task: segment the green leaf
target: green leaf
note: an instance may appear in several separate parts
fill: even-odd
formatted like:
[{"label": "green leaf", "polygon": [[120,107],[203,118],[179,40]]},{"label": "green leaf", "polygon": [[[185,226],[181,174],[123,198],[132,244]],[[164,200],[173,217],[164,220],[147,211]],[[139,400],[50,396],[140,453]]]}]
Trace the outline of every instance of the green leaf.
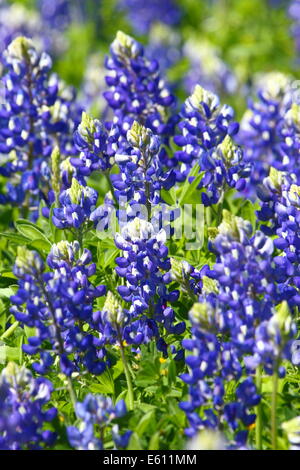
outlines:
[{"label": "green leaf", "polygon": [[51,246],[51,243],[41,229],[28,221],[23,221],[23,219],[18,219],[15,223],[17,229],[22,235],[30,240],[43,240],[44,244],[48,250]]},{"label": "green leaf", "polygon": [[12,286],[16,282],[16,278],[8,277],[0,275],[0,287],[3,288],[8,288]]},{"label": "green leaf", "polygon": [[29,327],[26,325],[24,325],[24,331],[27,338],[34,336],[36,336],[36,328],[34,327]]},{"label": "green leaf", "polygon": [[113,378],[114,380],[118,378],[123,372],[124,371],[124,367],[121,359],[114,365],[113,370]]},{"label": "green leaf", "polygon": [[112,394],[111,387],[105,384],[96,384],[94,383],[89,386],[90,391],[96,394]]},{"label": "green leaf", "polygon": [[143,416],[136,427],[136,429],[135,430],[139,437],[143,437],[142,436],[147,429],[149,429],[150,425],[153,420],[155,420],[155,410],[151,410]]},{"label": "green leaf", "polygon": [[0,273],[1,277],[3,276],[10,279],[14,280],[18,278],[11,272],[9,271],[3,271]]},{"label": "green leaf", "polygon": [[19,362],[20,356],[20,352],[19,347],[11,347],[3,344],[1,345],[0,346],[0,364],[4,364],[10,361],[15,361]]},{"label": "green leaf", "polygon": [[[183,185],[179,199],[179,204],[182,205],[186,203],[188,203],[195,202],[192,197],[203,177],[204,173],[205,172],[200,172],[200,168],[198,163],[192,169],[185,181],[184,185]],[[193,178],[193,182],[189,182],[190,178]]]},{"label": "green leaf", "polygon": [[110,250],[105,250],[104,255],[103,254],[104,267],[107,267],[112,264],[119,253],[119,249],[108,249]]},{"label": "green leaf", "polygon": [[139,409],[145,413],[146,413],[153,410],[157,409],[157,406],[147,403],[142,402],[142,403],[139,404]]},{"label": "green leaf", "polygon": [[23,235],[10,232],[0,232],[0,237],[4,237],[9,239],[10,242],[20,244],[27,244],[29,240],[29,238],[24,236]]},{"label": "green leaf", "polygon": [[51,243],[48,241],[43,240],[45,239],[35,239],[37,240],[33,240],[28,246],[30,249],[34,249],[40,251],[46,251],[48,252],[51,248]]},{"label": "green leaf", "polygon": [[156,367],[155,364],[152,364],[148,362],[146,364],[141,367],[136,376],[136,378],[135,382],[138,387],[142,387],[144,388],[156,384],[159,378],[158,372]]},{"label": "green leaf", "polygon": [[141,443],[139,439],[139,436],[135,432],[131,435],[127,449],[128,450],[143,450]]},{"label": "green leaf", "polygon": [[92,388],[98,393],[114,394],[114,382],[112,377],[109,371],[105,371],[101,376],[97,377],[97,379],[99,383],[97,384],[92,384],[91,387]]},{"label": "green leaf", "polygon": [[173,187],[169,190],[162,189],[160,193],[161,197],[167,204],[171,205],[175,205],[176,203],[177,198],[176,195],[176,191],[174,187]]},{"label": "green leaf", "polygon": [[15,292],[18,287],[17,285],[11,285],[10,287],[4,288],[0,288],[0,298],[7,298],[9,299]]},{"label": "green leaf", "polygon": [[160,434],[161,433],[158,432],[154,433],[150,440],[150,441],[149,445],[148,450],[159,450],[159,442]]},{"label": "green leaf", "polygon": [[175,361],[172,359],[171,358],[168,370],[168,382],[169,386],[176,382],[176,377],[177,377]]}]

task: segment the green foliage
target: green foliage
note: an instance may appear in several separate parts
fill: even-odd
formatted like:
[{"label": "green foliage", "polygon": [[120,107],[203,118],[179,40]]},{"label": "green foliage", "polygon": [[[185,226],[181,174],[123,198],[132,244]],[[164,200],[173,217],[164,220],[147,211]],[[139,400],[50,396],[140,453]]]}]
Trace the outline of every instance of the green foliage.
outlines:
[{"label": "green foliage", "polygon": [[[220,97],[234,107],[239,118],[246,108],[246,87],[255,81],[255,74],[277,70],[300,77],[299,69],[296,64],[293,41],[289,33],[290,23],[285,8],[270,8],[267,0],[221,0],[217,1],[197,0],[176,0],[183,10],[183,17],[178,27],[183,41],[191,37],[208,41],[217,48],[223,60],[227,62],[238,77],[239,89],[235,95]],[[74,376],[74,390],[79,402],[90,392],[110,396],[115,403],[122,398],[130,405],[127,371],[133,385],[134,406],[120,422],[120,428],[134,430],[127,449],[134,450],[182,449],[185,445],[184,429],[187,424],[184,412],[179,409],[178,403],[186,399],[187,387],[179,378],[180,374],[186,371],[183,361],[176,361],[168,348],[169,356],[164,358],[153,342],[142,346],[139,353],[133,353],[130,346],[124,344],[124,354],[128,361],[128,372],[120,358],[120,347],[115,347],[108,350],[112,367],[97,377],[87,374]],[[22,344],[26,344],[35,331],[27,327],[21,327],[10,312],[10,297],[15,293],[17,281],[13,271],[18,245],[36,250],[45,261],[52,244],[64,240],[72,241],[78,233],[57,229],[51,221],[55,202],[51,207],[49,220],[40,216],[35,224],[28,221],[18,208],[0,204],[0,370],[10,361],[24,364],[30,368],[34,359],[22,353]],[[88,23],[73,23],[65,33],[67,47],[63,55],[54,59],[54,69],[67,83],[75,85],[79,90],[83,81],[89,56],[93,52],[104,57],[117,30],[132,34],[132,29],[125,17],[117,8],[117,0],[104,0],[99,3],[97,13],[91,10],[91,2],[86,2],[90,10]],[[185,238],[167,240],[170,256],[179,261],[186,260],[199,269],[206,264],[212,266],[215,260],[214,255],[207,248],[208,240],[217,230],[224,210],[249,221],[255,231],[258,227],[256,213],[258,205],[237,195],[236,191],[228,189],[223,200],[217,205],[205,210],[204,244],[199,250],[185,251]],[[115,292],[120,280],[115,273],[115,258],[121,254],[111,239],[94,229],[91,224],[82,236],[83,246],[91,251],[98,270],[92,279],[94,285],[105,283],[111,292]],[[70,449],[64,426],[76,423],[76,417],[69,396],[67,380],[55,362],[54,371],[48,375],[54,386],[53,405],[58,408],[58,416],[52,425],[58,435],[57,449]],[[300,414],[300,374],[298,366],[287,365],[287,374],[279,382],[278,423],[285,423]],[[199,185],[203,176],[197,163],[192,169],[185,182],[170,190],[161,192],[162,199],[174,208],[193,203],[201,203],[201,191]],[[270,449],[270,407],[273,381],[265,374],[262,378],[262,390],[263,448]],[[174,305],[176,320],[187,322],[186,338],[191,334],[188,313],[195,300],[190,292],[177,280],[171,285],[181,289],[180,299]],[[88,180],[89,185],[98,191],[100,204],[110,189],[106,175],[95,172]],[[175,82],[189,70],[188,58],[183,58],[167,72],[169,80]],[[280,449],[287,449],[289,445],[285,432],[279,427],[278,445]],[[233,396],[237,384],[231,382],[226,385],[226,400]],[[22,3],[28,8],[34,8],[35,0],[11,0],[11,3]],[[180,102],[187,97],[182,87],[176,85],[175,90]],[[180,340],[173,335],[167,338],[168,343],[180,347]],[[114,448],[110,437],[107,433],[104,438],[106,448]],[[104,298],[95,300],[95,310],[103,308]],[[255,446],[255,429],[249,429],[251,445]],[[177,147],[171,142],[171,150],[167,149],[171,159]],[[5,179],[0,175],[0,192],[4,192]],[[93,21],[93,13],[101,18],[100,24]],[[143,42],[147,44],[147,38],[134,35]],[[230,157],[230,141],[225,149]],[[60,160],[56,154],[56,168]]]}]

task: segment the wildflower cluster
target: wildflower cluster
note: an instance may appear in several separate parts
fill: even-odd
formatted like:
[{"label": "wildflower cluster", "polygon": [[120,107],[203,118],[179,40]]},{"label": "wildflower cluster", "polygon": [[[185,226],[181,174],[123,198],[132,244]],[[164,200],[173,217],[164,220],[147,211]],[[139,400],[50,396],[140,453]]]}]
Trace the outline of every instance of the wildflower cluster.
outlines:
[{"label": "wildflower cluster", "polygon": [[21,37],[14,40],[7,49],[4,55],[5,64],[7,71],[3,78],[5,89],[5,103],[0,110],[1,127],[0,136],[1,164],[0,173],[8,179],[6,195],[1,194],[1,202],[22,205],[24,209],[30,212],[32,219],[36,218],[40,200],[44,200],[46,204],[51,204],[53,200],[50,184],[51,174],[49,167],[49,158],[55,145],[59,143],[61,155],[68,155],[74,153],[74,146],[72,138],[73,129],[76,124],[77,107],[74,103],[74,96],[64,89],[56,76],[50,76],[51,66],[51,58],[45,53],[38,53],[29,39]]},{"label": "wildflower cluster", "polygon": [[255,188],[268,174],[271,166],[281,171],[294,172],[299,179],[298,160],[299,156],[299,106],[297,92],[289,78],[279,73],[271,73],[265,77],[264,84],[259,88],[257,101],[249,100],[249,108],[246,112],[242,121],[239,142],[242,143],[245,149],[245,160],[251,164],[253,168],[251,175],[251,185]]},{"label": "wildflower cluster", "polygon": [[134,318],[148,310],[149,318],[144,316],[129,328],[133,328],[126,337],[127,342],[145,342],[158,334],[156,322],[161,322],[167,331],[174,334],[181,334],[185,328],[184,322],[173,325],[175,318],[174,311],[166,304],[178,300],[179,292],[175,290],[169,292],[162,272],[167,272],[171,267],[168,257],[168,250],[165,244],[167,235],[163,229],[156,235],[152,226],[149,222],[137,218],[123,227],[122,234],[117,234],[115,241],[117,247],[123,250],[123,256],[116,258],[117,265],[116,270],[117,274],[126,279],[126,284],[118,287],[119,293],[126,302],[130,302],[131,306],[129,312]]},{"label": "wildflower cluster", "polygon": [[[272,240],[259,231],[251,236],[252,230],[250,224],[225,212],[223,221],[219,228],[219,233],[212,243],[212,249],[216,252],[217,262],[206,274],[217,283],[209,293],[205,288],[190,312],[190,318],[192,325],[192,339],[183,340],[183,345],[190,353],[185,360],[191,372],[182,375],[182,379],[190,386],[190,400],[180,405],[186,411],[190,426],[186,431],[188,435],[193,435],[201,428],[217,428],[222,422],[234,431],[238,428],[238,423],[242,423],[246,428],[254,422],[256,416],[247,410],[259,403],[260,398],[256,391],[251,372],[261,365],[267,373],[272,374],[284,354],[290,359],[290,349],[287,342],[295,333],[295,327],[290,316],[288,305],[295,305],[296,290],[286,283],[286,272],[277,268],[272,257],[274,248]],[[238,381],[243,377],[244,366],[249,376],[238,384],[235,394],[236,400],[225,404],[226,385],[232,380]],[[205,406],[203,414],[199,415],[194,411]],[[236,439],[240,440],[241,436],[238,432]],[[280,373],[285,374],[282,367]]]},{"label": "wildflower cluster", "polygon": [[115,159],[120,169],[120,174],[113,177],[113,184],[115,188],[115,193],[117,197],[125,197],[130,201],[146,205],[151,204],[155,205],[161,201],[160,196],[161,189],[169,189],[175,184],[175,175],[173,170],[165,171],[160,160],[160,138],[148,129],[134,121],[127,133],[128,148],[121,153],[116,154]]},{"label": "wildflower cluster", "polygon": [[56,438],[55,433],[44,429],[45,423],[52,421],[58,412],[55,408],[49,408],[45,411],[45,406],[49,403],[53,389],[52,384],[46,378],[34,378],[29,370],[23,366],[19,367],[11,363],[0,373],[0,402],[1,406],[0,417],[0,450],[34,450],[52,446]]},{"label": "wildflower cluster", "polygon": [[148,60],[144,55],[144,51],[142,45],[129,36],[119,31],[111,46],[111,56],[106,58],[106,67],[108,71],[106,78],[106,82],[110,89],[104,95],[110,108],[114,109],[114,117],[113,122],[118,125],[121,133],[125,134],[135,120],[149,128],[156,134],[168,135],[172,130],[174,120],[168,118],[168,109],[174,104],[175,99],[164,80],[159,75],[159,66],[156,60]]},{"label": "wildflower cluster", "polygon": [[80,153],[79,158],[74,157],[71,159],[71,163],[76,169],[77,178],[89,176],[94,171],[99,170],[104,171],[109,170],[114,162],[113,155],[117,144],[114,140],[112,131],[110,134],[110,140],[106,130],[102,123],[98,120],[92,118],[83,111],[81,122],[74,134],[74,139],[77,149]]},{"label": "wildflower cluster", "polygon": [[[94,274],[96,267],[91,262],[91,254],[87,249],[78,257],[79,247],[78,242],[61,242],[53,247],[48,257],[47,262],[52,271],[46,273],[43,262],[38,253],[19,248],[14,271],[19,280],[19,288],[16,294],[11,299],[15,306],[11,308],[16,319],[23,324],[36,329],[36,335],[28,338],[28,344],[23,345],[23,350],[30,355],[39,355],[39,362],[34,362],[32,366],[39,374],[45,374],[53,363],[56,357],[59,358],[61,371],[69,377],[73,371],[80,370],[81,365],[98,375],[105,369],[105,352],[101,347],[100,340],[88,329],[84,325],[94,328],[92,316],[92,300],[105,294],[105,287],[101,285],[94,287],[89,281],[89,277]],[[51,349],[45,349],[45,343],[51,343]]]},{"label": "wildflower cluster", "polygon": [[[114,419],[123,417],[126,413],[126,407],[123,400],[119,401],[114,408],[111,399],[98,395],[94,395],[88,394],[82,403],[76,403],[76,414],[81,423],[80,427],[70,426],[67,429],[68,438],[72,447],[78,450],[103,450],[103,442],[100,436],[104,436],[106,429],[111,426]],[[114,443],[117,447],[122,448],[127,446],[131,433],[129,430],[121,436],[118,431],[118,424],[113,424],[111,431]],[[96,435],[95,430],[96,426],[98,428],[99,436]]]},{"label": "wildflower cluster", "polygon": [[220,106],[218,97],[214,94],[197,85],[193,93],[186,101],[182,110],[182,119],[179,124],[180,133],[174,137],[175,143],[183,149],[174,153],[180,167],[176,170],[177,180],[182,181],[187,177],[192,167],[198,163],[203,176],[200,186],[206,189],[202,194],[202,202],[206,205],[216,204],[222,198],[226,186],[235,187],[239,190],[244,189],[246,183],[244,176],[248,176],[249,171],[243,162],[243,152],[230,138],[238,131],[238,124],[233,121],[233,109],[228,106]]},{"label": "wildflower cluster", "polygon": [[[297,21],[297,0],[285,8],[277,1],[226,2],[117,0],[113,2],[54,0],[31,0],[29,10],[15,2],[0,1],[0,219],[0,450],[64,449],[89,450],[142,449],[208,449],[229,450],[299,448],[298,394],[300,354],[299,328],[300,282],[300,188],[299,143],[300,109],[297,80],[293,79],[292,50],[281,30],[289,13]],[[276,32],[271,42],[253,19],[256,8],[269,19],[268,34]],[[277,72],[253,75],[282,60],[282,51],[288,52]],[[117,29],[142,34],[142,42]],[[234,118],[243,115],[241,126]],[[244,30],[243,21],[254,33]]]},{"label": "wildflower cluster", "polygon": [[275,247],[280,251],[278,256],[276,256],[275,261],[277,268],[286,272],[293,280],[295,286],[299,286],[298,276],[299,250],[298,242],[299,238],[299,195],[300,188],[295,181],[295,175],[289,175],[283,172],[279,172],[272,167],[270,173],[258,190],[258,195],[261,200],[261,207],[258,213],[258,218],[263,222],[262,230],[269,235],[276,235],[274,242]]}]

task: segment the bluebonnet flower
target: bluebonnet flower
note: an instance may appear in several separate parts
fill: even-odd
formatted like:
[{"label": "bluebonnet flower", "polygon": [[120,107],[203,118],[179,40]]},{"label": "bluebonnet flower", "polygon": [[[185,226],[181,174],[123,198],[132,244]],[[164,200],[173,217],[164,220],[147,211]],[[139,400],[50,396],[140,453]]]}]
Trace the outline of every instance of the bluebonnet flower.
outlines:
[{"label": "bluebonnet flower", "polygon": [[[105,286],[93,287],[88,278],[95,273],[96,267],[91,262],[91,253],[85,249],[82,255],[78,257],[79,247],[78,242],[69,243],[62,241],[52,247],[47,262],[52,271],[46,272],[40,256],[35,252],[19,247],[14,272],[19,279],[19,288],[17,292],[11,299],[14,305],[11,309],[16,319],[25,325],[36,328],[36,336],[28,338],[28,344],[23,345],[23,350],[30,355],[40,354],[40,362],[33,363],[33,369],[44,375],[53,363],[55,354],[59,357],[61,370],[68,376],[82,365],[91,372],[97,374],[102,373],[106,366],[105,361],[105,352],[101,347],[101,343],[95,334],[95,326],[92,317],[94,299],[105,294]],[[89,328],[84,328],[85,324]],[[49,342],[51,346],[49,351]]]},{"label": "bluebonnet flower", "polygon": [[[297,301],[297,290],[290,285],[285,269],[278,268],[273,258],[274,248],[273,241],[261,232],[252,233],[251,224],[224,211],[222,224],[218,227],[218,234],[209,245],[216,255],[216,262],[212,268],[204,271],[205,275],[215,281],[214,285],[204,282],[199,300],[190,311],[190,318],[192,325],[192,338],[183,340],[183,346],[191,353],[185,358],[190,371],[180,376],[189,386],[190,401],[181,403],[181,407],[187,414],[190,426],[186,431],[187,435],[194,435],[199,428],[217,428],[225,421],[234,432],[238,430],[241,424],[246,428],[254,422],[255,415],[248,411],[260,401],[251,376],[240,382],[236,390],[236,400],[225,402],[225,383],[231,380],[240,381],[243,371],[243,362],[250,371],[260,363],[270,373],[279,354],[289,355],[287,339],[293,336],[293,326],[286,315],[276,313],[276,308],[280,305],[293,307]],[[196,410],[203,407],[199,415]]]},{"label": "bluebonnet flower", "polygon": [[80,153],[79,158],[71,158],[70,162],[76,169],[76,174],[83,177],[88,176],[94,171],[99,170],[103,172],[110,169],[114,162],[113,156],[117,147],[117,142],[114,142],[114,134],[113,129],[109,135],[102,123],[98,120],[92,118],[83,111],[81,122],[74,134],[74,138],[77,149]]},{"label": "bluebonnet flower", "polygon": [[251,179],[251,184],[254,190],[258,184],[262,183],[264,177],[268,176],[269,170],[271,166],[281,171],[294,172],[299,179],[299,128],[300,116],[296,93],[293,93],[292,84],[291,80],[283,74],[277,73],[272,73],[262,78],[263,85],[259,88],[257,101],[249,100],[248,109],[245,114],[241,124],[241,130],[238,138],[245,150],[245,161],[249,162],[252,166]]},{"label": "bluebonnet flower", "polygon": [[76,178],[72,178],[72,183],[71,187],[65,190],[60,194],[59,198],[60,208],[54,208],[52,220],[56,227],[61,229],[68,228],[73,228],[77,229],[90,220],[91,213],[94,211],[98,197],[98,193],[92,188],[88,186],[82,186]]},{"label": "bluebonnet flower", "polygon": [[[257,213],[259,219],[263,224],[260,228],[266,233],[272,235],[276,235],[274,242],[275,247],[279,250],[279,256],[273,258],[278,270],[286,273],[286,277],[290,279],[290,283],[298,287],[300,286],[299,278],[299,258],[300,254],[299,241],[300,232],[299,227],[300,220],[299,215],[300,199],[299,201],[300,188],[295,182],[295,178],[293,175],[284,173],[271,168],[269,177],[265,178],[263,184],[258,189],[258,196],[262,201],[261,208]],[[296,295],[295,300],[299,303],[300,298]]]},{"label": "bluebonnet flower", "polygon": [[100,332],[101,340],[103,345],[108,344],[116,344],[120,346],[120,343],[123,342],[124,336],[124,328],[129,321],[130,316],[126,310],[122,306],[121,302],[121,298],[118,298],[115,294],[108,290],[102,310],[97,312],[93,312],[93,319],[98,328]]},{"label": "bluebonnet flower", "polygon": [[78,450],[102,450],[104,446],[103,438],[109,430],[117,447],[126,448],[132,431],[127,431],[121,436],[117,425],[113,425],[113,421],[117,418],[123,417],[127,412],[125,403],[122,399],[114,406],[111,399],[100,395],[96,395],[88,394],[82,403],[76,403],[76,413],[80,423],[79,428],[70,425],[67,429],[67,434],[71,446]]},{"label": "bluebonnet flower", "polygon": [[1,202],[22,205],[32,213],[32,219],[37,216],[38,203],[42,199],[48,204],[52,202],[49,190],[51,176],[48,165],[48,160],[55,145],[59,144],[61,155],[72,155],[75,151],[72,140],[73,128],[76,123],[77,108],[74,102],[74,95],[61,85],[56,76],[50,77],[51,63],[50,57],[46,53],[39,54],[29,39],[19,37],[12,42],[5,53],[5,63],[7,71],[3,78],[5,89],[5,103],[0,110],[1,129],[0,134],[0,148],[2,164],[0,168],[0,173],[8,178],[7,193],[1,195]]},{"label": "bluebonnet flower", "polygon": [[283,198],[283,195],[287,195],[289,189],[291,185],[296,183],[295,175],[279,171],[272,167],[270,167],[268,176],[263,179],[261,184],[257,185],[257,195],[261,203],[260,210],[256,212],[258,219],[263,222],[261,229],[265,234],[271,235],[275,234],[280,223],[276,209],[276,207],[280,208],[283,201],[283,206],[288,205]]},{"label": "bluebonnet flower", "polygon": [[[163,228],[159,233],[155,233],[152,224],[142,219],[135,218],[123,227],[121,234],[116,234],[115,245],[123,251],[123,255],[116,258],[116,271],[118,275],[126,280],[126,284],[118,287],[118,292],[125,301],[130,303],[129,313],[133,318],[137,318],[136,322],[131,323],[125,330],[124,335],[128,344],[137,341],[136,335],[140,343],[149,341],[149,336],[158,336],[158,324],[162,324],[168,333],[181,334],[185,328],[185,322],[180,322],[175,324],[176,320],[174,310],[167,305],[177,300],[179,295],[177,290],[169,291],[166,284],[169,280],[169,275],[164,279],[164,273],[168,272],[171,266],[168,256],[168,250],[165,244],[166,234]],[[162,348],[164,343],[160,341]]]},{"label": "bluebonnet flower", "polygon": [[[1,42],[0,51],[4,50],[12,40],[21,35],[32,38],[37,46],[39,50],[45,50],[55,56],[65,52],[70,44],[70,42],[65,32],[71,24],[85,21],[90,12],[88,11],[87,4],[93,2],[95,7],[96,0],[91,0],[83,2],[74,0],[36,0],[29,5],[24,5],[19,2],[10,2],[5,0],[1,0],[0,5],[0,34]],[[98,21],[98,9],[93,7],[93,20]]]},{"label": "bluebonnet flower", "polygon": [[[32,38],[37,46],[39,50],[44,50],[56,56],[66,50],[68,43],[68,39],[63,34],[71,19],[70,15],[60,15],[57,6],[62,4],[69,5],[65,10],[66,14],[71,2],[68,0],[36,0],[36,5],[24,5],[19,2],[9,2],[5,0],[1,0],[0,5],[0,34],[1,42],[0,51],[2,52],[9,44],[12,40],[21,35]],[[31,8],[31,6],[37,6],[37,8]]]},{"label": "bluebonnet flower", "polygon": [[177,180],[183,181],[187,176],[194,165],[199,164],[200,170],[204,173],[199,187],[206,188],[202,194],[202,202],[206,205],[214,204],[221,200],[226,186],[233,187],[239,190],[244,189],[249,172],[249,168],[244,164],[242,150],[232,140],[230,136],[236,133],[239,125],[233,121],[233,110],[228,106],[221,107],[217,96],[197,85],[193,93],[186,101],[182,110],[182,119],[179,124],[181,134],[174,136],[174,142],[183,149],[175,152],[175,157],[179,163],[179,167],[176,171]]},{"label": "bluebonnet flower", "polygon": [[234,116],[234,112],[232,108],[226,105],[221,106],[218,96],[206,90],[197,84],[192,94],[185,102],[181,111],[182,119],[179,125],[182,134],[175,137],[175,143],[184,148],[181,152],[177,152],[177,156],[179,160],[189,162],[197,160],[203,150],[208,150],[220,144],[228,134],[232,135],[238,131],[238,124],[233,121]]},{"label": "bluebonnet flower", "polygon": [[187,450],[249,450],[246,444],[247,436],[247,432],[243,431],[237,432],[234,441],[228,441],[225,436],[221,431],[212,429],[206,429],[200,431],[187,442]]},{"label": "bluebonnet flower", "polygon": [[134,121],[127,133],[127,149],[124,148],[116,153],[115,159],[120,169],[120,174],[112,176],[112,180],[115,190],[116,198],[125,197],[130,205],[139,203],[147,206],[149,218],[151,215],[151,206],[161,202],[160,193],[161,189],[169,189],[175,184],[175,175],[173,170],[165,171],[160,160],[160,138],[148,129]]},{"label": "bluebonnet flower", "polygon": [[241,431],[236,434],[234,441],[227,441],[226,437],[221,431],[210,429],[200,430],[195,436],[188,440],[187,446],[187,450],[249,450],[246,444],[247,436],[247,432]]},{"label": "bluebonnet flower", "polygon": [[34,378],[29,370],[23,366],[19,367],[13,363],[9,363],[5,369],[3,369],[0,375],[0,450],[29,450],[42,449],[51,445],[55,442],[56,436],[53,432],[44,429],[45,423],[52,421],[55,417],[57,413],[56,408],[43,409],[48,404],[53,390],[52,384],[47,379],[41,378]]},{"label": "bluebonnet flower", "polygon": [[114,225],[116,222],[116,218],[115,201],[111,192],[108,192],[104,199],[103,204],[99,205],[95,210],[93,210],[90,216],[90,220],[94,223],[94,225],[98,232],[102,232],[105,237],[107,236],[103,232],[109,230],[112,234]]},{"label": "bluebonnet flower", "polygon": [[[292,320],[287,303],[283,302],[279,307],[277,312],[267,321],[262,322],[256,329],[255,334],[255,344],[253,356],[246,356],[244,359],[245,363],[248,368],[253,370],[257,368],[260,364],[264,364],[264,369],[271,375],[275,371],[277,371],[280,360],[285,359],[291,360],[291,339],[295,338],[297,330],[296,325]],[[279,374],[284,377],[285,374],[285,369],[281,366],[279,369]]]},{"label": "bluebonnet flower", "polygon": [[165,135],[172,133],[176,116],[172,118],[168,118],[168,109],[175,104],[175,100],[164,80],[160,77],[158,62],[155,60],[148,60],[144,55],[143,46],[129,36],[119,31],[111,46],[111,56],[106,59],[106,67],[109,73],[106,77],[107,85],[111,88],[104,94],[109,106],[114,110],[114,117],[113,121],[119,128],[121,133],[125,136],[134,120],[149,128],[156,134]]},{"label": "bluebonnet flower", "polygon": [[252,235],[252,228],[250,223],[239,218],[231,216],[228,212],[224,211],[223,216],[223,221],[219,228],[219,234],[213,242],[213,248],[217,254],[217,260],[212,271],[208,275],[218,281],[220,285],[219,298],[222,290],[221,301],[237,314],[231,313],[223,323],[225,329],[229,326],[238,330],[246,320],[247,332],[242,336],[241,345],[247,347],[247,335],[253,336],[253,327],[257,320],[261,321],[270,319],[273,314],[273,307],[286,299],[292,306],[296,291],[287,282],[287,275],[285,270],[278,267],[273,260],[274,248],[274,242],[259,230]]},{"label": "bluebonnet flower", "polygon": [[212,430],[204,430],[206,431],[201,431],[195,435],[195,436],[188,440],[187,445],[187,450],[191,451],[194,450],[226,450],[226,440],[224,436],[220,432]]},{"label": "bluebonnet flower", "polygon": [[[189,385],[189,401],[179,403],[180,407],[186,412],[190,427],[185,430],[187,436],[195,436],[199,429],[208,428],[217,429],[225,421],[234,432],[240,423],[247,427],[255,420],[255,415],[249,414],[248,409],[259,402],[259,396],[253,393],[254,386],[253,382],[247,384],[242,382],[236,390],[236,400],[225,404],[225,383],[230,380],[239,380],[242,374],[242,367],[239,361],[238,352],[231,341],[222,344],[218,336],[218,312],[211,304],[207,303],[195,303],[190,313],[190,317],[192,324],[192,338],[183,340],[183,345],[185,349],[191,352],[186,358],[186,362],[191,372],[180,375],[182,380]],[[203,411],[200,415],[197,410],[203,407]]]},{"label": "bluebonnet flower", "polygon": [[137,33],[141,33],[144,34],[148,32],[152,24],[159,22],[172,26],[178,24],[182,15],[179,7],[173,0],[167,0],[163,2],[156,0],[150,2],[146,0],[119,0],[119,5],[121,9],[124,9],[127,14],[128,19]]},{"label": "bluebonnet flower", "polygon": [[[97,328],[100,332],[101,344],[104,346],[108,344],[113,345],[119,348],[123,348],[127,345],[132,345],[135,353],[140,352],[139,347],[142,344],[147,343],[153,339],[159,337],[159,332],[157,324],[154,320],[143,315],[137,315],[135,312],[123,307],[121,303],[122,298],[119,293],[112,294],[109,290],[104,305],[101,311],[93,313],[93,319],[97,325]],[[167,348],[164,341],[163,343],[164,348]],[[160,344],[158,339],[157,344]]]}]

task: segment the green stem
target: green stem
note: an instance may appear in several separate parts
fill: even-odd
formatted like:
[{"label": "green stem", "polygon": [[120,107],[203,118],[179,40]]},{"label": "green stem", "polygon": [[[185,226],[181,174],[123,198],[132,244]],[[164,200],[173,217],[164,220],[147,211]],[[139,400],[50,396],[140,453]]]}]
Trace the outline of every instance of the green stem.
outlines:
[{"label": "green stem", "polygon": [[150,193],[150,184],[151,183],[147,182],[145,184],[145,190],[146,202],[147,214],[147,218],[150,223],[151,220],[151,210]]},{"label": "green stem", "polygon": [[2,340],[6,339],[12,335],[16,329],[18,327],[19,323],[18,321],[15,321],[2,335],[0,338],[0,340]]},{"label": "green stem", "polygon": [[212,220],[211,214],[212,216],[211,211],[211,206],[210,208],[209,206],[205,208],[206,222],[207,227],[210,227],[211,225],[211,218]]},{"label": "green stem", "polygon": [[[260,402],[256,407],[256,416],[257,414],[256,421],[256,450],[262,450],[262,400],[260,400]],[[261,395],[262,385],[262,370],[261,366],[258,366],[256,370],[256,381],[257,393]]]},{"label": "green stem", "polygon": [[278,370],[277,366],[276,366],[273,373],[272,380],[272,388],[271,409],[271,428],[272,446],[272,450],[277,450],[277,406],[278,384]]},{"label": "green stem", "polygon": [[124,371],[126,378],[127,386],[128,390],[129,404],[129,410],[133,410],[134,406],[134,396],[132,383],[131,376],[127,362],[121,335],[119,335],[119,340],[121,356],[122,362],[124,367]]},{"label": "green stem", "polygon": [[67,377],[68,389],[71,401],[75,412],[76,408],[76,401],[77,403],[76,395],[74,391],[73,385],[71,377]]},{"label": "green stem", "polygon": [[80,256],[83,252],[83,234],[82,229],[81,227],[77,229],[76,237],[78,242],[80,246]]},{"label": "green stem", "polygon": [[216,226],[218,227],[222,220],[223,205],[223,201],[220,201],[218,205],[217,212],[217,217]]}]

